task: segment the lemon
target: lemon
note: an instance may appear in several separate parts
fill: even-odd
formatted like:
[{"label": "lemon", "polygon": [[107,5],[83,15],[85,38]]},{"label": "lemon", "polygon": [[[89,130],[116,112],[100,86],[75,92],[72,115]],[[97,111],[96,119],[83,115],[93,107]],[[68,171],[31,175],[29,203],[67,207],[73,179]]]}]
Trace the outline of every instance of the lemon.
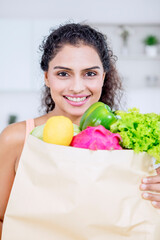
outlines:
[{"label": "lemon", "polygon": [[72,140],[74,132],[73,124],[71,120],[69,118],[62,116],[54,116],[50,118],[49,118],[46,123],[44,127],[43,134],[43,141],[54,144],[61,145],[69,146]]}]

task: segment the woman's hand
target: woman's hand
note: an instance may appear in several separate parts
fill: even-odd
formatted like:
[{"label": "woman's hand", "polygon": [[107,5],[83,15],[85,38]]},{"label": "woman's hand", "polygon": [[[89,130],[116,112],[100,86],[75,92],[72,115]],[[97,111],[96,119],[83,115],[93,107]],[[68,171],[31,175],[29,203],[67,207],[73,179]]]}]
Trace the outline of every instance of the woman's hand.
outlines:
[{"label": "woman's hand", "polygon": [[[142,196],[144,199],[149,200],[150,200],[153,206],[153,207],[158,208],[160,209],[160,167],[155,171],[157,171],[157,175],[155,176],[147,177],[142,179],[142,184],[140,186],[140,190],[142,190],[143,191]],[[153,193],[151,193],[147,191],[155,192]]]}]

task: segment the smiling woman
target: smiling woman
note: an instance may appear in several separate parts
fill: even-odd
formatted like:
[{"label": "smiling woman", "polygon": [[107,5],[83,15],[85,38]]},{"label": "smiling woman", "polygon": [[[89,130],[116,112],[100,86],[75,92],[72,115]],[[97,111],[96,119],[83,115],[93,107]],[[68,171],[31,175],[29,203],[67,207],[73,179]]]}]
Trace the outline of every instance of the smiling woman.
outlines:
[{"label": "smiling woman", "polygon": [[[44,78],[45,82],[44,91],[44,96],[42,100],[45,110],[45,114],[37,118],[9,125],[0,135],[0,206],[0,221],[3,222],[4,215],[12,187],[19,161],[25,143],[25,139],[34,127],[45,124],[50,117],[55,116],[60,116],[68,117],[74,124],[79,124],[82,116],[87,109],[95,102],[100,101],[107,104],[112,108],[116,108],[120,100],[122,89],[121,82],[115,66],[115,58],[108,46],[105,36],[101,33],[87,25],[79,24],[66,24],[51,32],[51,33],[44,41],[40,48],[42,51],[41,67],[44,72]],[[149,180],[152,185],[152,189],[158,192],[160,188],[158,183],[160,182],[159,177],[155,178],[154,177]],[[150,197],[149,200],[160,201],[157,195],[152,195],[152,200]],[[146,189],[150,190],[146,182]],[[19,173],[21,170],[19,167]]]}]

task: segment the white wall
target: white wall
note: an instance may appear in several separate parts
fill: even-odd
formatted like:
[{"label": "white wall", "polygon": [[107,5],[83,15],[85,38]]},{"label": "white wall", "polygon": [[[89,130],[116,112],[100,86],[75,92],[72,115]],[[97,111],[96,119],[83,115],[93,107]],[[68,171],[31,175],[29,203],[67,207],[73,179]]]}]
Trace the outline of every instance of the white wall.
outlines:
[{"label": "white wall", "polygon": [[81,1],[73,0],[59,0],[61,1],[53,0],[0,0],[0,18],[35,18],[62,19],[79,19],[83,21],[85,20],[93,22],[121,23],[134,23],[138,22],[145,23],[155,23],[160,22],[160,0],[136,0],[132,1],[126,0],[79,0]]},{"label": "white wall", "polygon": [[0,92],[0,101],[1,105],[0,118],[0,131],[7,125],[9,118],[10,115],[17,115],[17,121],[23,121],[27,119],[34,118],[40,115],[39,109],[40,107],[40,96],[39,92],[19,92],[13,91],[15,92]]}]

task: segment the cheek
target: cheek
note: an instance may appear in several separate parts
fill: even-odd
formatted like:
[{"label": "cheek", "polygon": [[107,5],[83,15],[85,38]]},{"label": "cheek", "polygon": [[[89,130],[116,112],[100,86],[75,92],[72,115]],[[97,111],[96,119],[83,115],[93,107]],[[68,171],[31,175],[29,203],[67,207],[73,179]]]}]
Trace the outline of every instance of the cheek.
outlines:
[{"label": "cheek", "polygon": [[97,102],[101,96],[102,92],[102,89],[104,81],[102,79],[98,79],[100,80],[96,82],[92,85],[92,89],[90,89],[95,97],[96,99],[97,97]]},{"label": "cheek", "polygon": [[59,92],[65,89],[65,87],[63,83],[62,82],[52,81],[50,84],[50,88],[52,92]]},{"label": "cheek", "polygon": [[101,92],[102,91],[103,83],[104,81],[100,79],[97,80],[92,82],[91,81],[90,88],[91,90],[95,92]]}]

